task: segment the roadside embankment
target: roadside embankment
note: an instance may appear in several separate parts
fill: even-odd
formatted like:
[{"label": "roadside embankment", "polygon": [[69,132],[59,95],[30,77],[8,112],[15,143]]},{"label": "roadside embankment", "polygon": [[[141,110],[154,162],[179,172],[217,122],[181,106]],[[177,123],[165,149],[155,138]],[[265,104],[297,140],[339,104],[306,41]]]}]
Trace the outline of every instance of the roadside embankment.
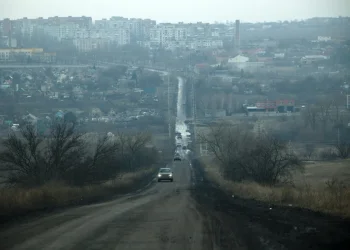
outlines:
[{"label": "roadside embankment", "polygon": [[47,184],[43,186],[29,189],[8,187],[10,188],[0,188],[0,224],[2,224],[16,220],[26,216],[39,215],[42,213],[49,212],[59,208],[65,208],[79,205],[83,205],[105,201],[114,197],[136,191],[150,184],[154,178],[157,168],[157,167],[147,168],[136,172],[131,172],[123,174],[122,177],[99,185],[93,185],[78,187],[65,185],[64,183],[55,182]]},{"label": "roadside embankment", "polygon": [[[309,209],[314,211],[326,213],[350,218],[350,184],[342,177],[346,174],[341,174],[337,169],[341,170],[343,165],[350,165],[350,161],[346,160],[342,162],[325,162],[316,164],[306,164],[306,168],[305,173],[296,175],[293,177],[294,185],[288,184],[283,184],[276,186],[266,186],[253,182],[235,182],[225,179],[220,172],[218,167],[214,162],[204,158],[201,162],[205,172],[209,179],[233,195],[249,199],[254,199],[272,204],[286,206],[299,207]],[[324,166],[328,166],[329,171],[325,171]]]},{"label": "roadside embankment", "polygon": [[[309,209],[301,208],[297,204],[285,205],[288,203],[283,202],[283,192],[278,188],[270,188],[251,183],[242,184],[226,182],[219,174],[213,172],[214,165],[206,165],[200,160],[192,161],[196,183],[192,191],[193,196],[200,206],[201,209],[211,215],[217,233],[216,242],[222,249],[232,249],[228,247],[236,245],[238,246],[244,245],[249,249],[318,249],[322,250],[335,249],[349,249],[350,245],[350,219],[313,211]],[[294,203],[304,201],[304,198],[294,198]],[[332,212],[340,210],[329,210]]]}]

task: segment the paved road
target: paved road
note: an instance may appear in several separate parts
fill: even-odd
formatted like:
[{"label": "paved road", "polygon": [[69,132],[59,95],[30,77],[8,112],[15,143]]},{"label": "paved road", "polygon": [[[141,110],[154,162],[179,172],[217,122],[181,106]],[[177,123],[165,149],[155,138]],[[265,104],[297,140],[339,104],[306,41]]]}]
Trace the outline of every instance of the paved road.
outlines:
[{"label": "paved road", "polygon": [[36,64],[30,65],[13,65],[9,64],[5,65],[0,64],[0,68],[44,68],[48,67],[57,68],[84,68],[91,67],[91,65],[59,65],[51,64],[53,65],[46,64],[38,65],[40,64],[34,65]]},{"label": "paved road", "polygon": [[52,250],[62,249],[66,250],[73,249],[80,250],[107,249],[130,250],[143,249],[162,250],[195,249],[202,250],[211,249],[206,241],[208,236],[202,237],[205,231],[204,224],[204,219],[196,209],[194,201],[190,198],[189,187],[191,183],[191,169],[186,160],[173,165],[175,179],[173,183],[169,182],[157,183],[147,190],[137,195],[122,198],[106,203],[85,206],[68,210],[57,214],[44,217],[29,223],[21,224],[0,233],[0,249],[35,250],[39,249]]},{"label": "paved road", "polygon": [[[90,67],[94,64],[92,63],[90,64],[81,64],[75,65],[55,64],[31,64],[33,65],[27,64],[0,64],[0,68],[44,68],[48,67],[55,68],[85,68]],[[121,66],[131,66],[126,64],[114,63],[102,62],[98,64],[97,63],[96,67],[102,67]],[[168,71],[165,71],[159,68],[145,67],[144,68],[144,69],[164,74],[168,74]],[[132,66],[136,68],[138,67],[136,66]]]}]

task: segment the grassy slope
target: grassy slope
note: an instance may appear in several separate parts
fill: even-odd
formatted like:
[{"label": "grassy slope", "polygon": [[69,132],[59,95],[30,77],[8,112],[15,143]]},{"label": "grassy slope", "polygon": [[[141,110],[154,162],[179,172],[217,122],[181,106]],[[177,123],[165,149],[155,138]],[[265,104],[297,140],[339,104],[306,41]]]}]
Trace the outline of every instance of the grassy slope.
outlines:
[{"label": "grassy slope", "polygon": [[[73,187],[60,183],[51,183],[41,187],[29,189],[15,188],[2,188],[2,183],[7,179],[0,176],[0,222],[9,220],[12,216],[19,216],[38,211],[45,210],[49,210],[57,208],[61,208],[69,206],[87,204],[100,201],[111,198],[119,194],[124,194],[135,190],[141,188],[150,182],[159,166],[157,163],[157,167],[150,168],[133,173],[127,173],[123,175],[122,179],[117,179],[114,181],[110,181],[102,185],[95,185],[80,187]],[[167,146],[168,134],[163,134],[159,133],[154,133],[152,144],[158,148],[164,148]],[[0,139],[0,150],[3,149]],[[163,157],[167,157],[166,152],[164,152]],[[1,173],[3,176],[4,172]]]},{"label": "grassy slope", "polygon": [[288,185],[276,187],[263,186],[253,182],[239,183],[225,180],[220,173],[218,167],[207,159],[203,159],[205,170],[208,178],[233,194],[241,197],[254,199],[275,204],[293,206],[306,208],[317,211],[340,215],[346,217],[350,217],[350,188],[349,184],[350,164],[350,160],[342,161],[316,163],[311,165],[307,165],[305,173],[294,176],[295,186]]},{"label": "grassy slope", "polygon": [[4,188],[0,189],[0,221],[6,221],[11,219],[9,217],[25,215],[34,211],[49,210],[57,208],[61,208],[70,206],[88,204],[93,202],[102,201],[114,197],[119,194],[123,194],[134,191],[139,188],[148,184],[152,179],[157,169],[157,167],[147,169],[132,173],[125,173],[122,178],[114,181],[110,181],[101,185],[95,185],[80,187],[73,187],[65,185],[61,183],[52,183],[41,187],[29,189],[17,188]]}]

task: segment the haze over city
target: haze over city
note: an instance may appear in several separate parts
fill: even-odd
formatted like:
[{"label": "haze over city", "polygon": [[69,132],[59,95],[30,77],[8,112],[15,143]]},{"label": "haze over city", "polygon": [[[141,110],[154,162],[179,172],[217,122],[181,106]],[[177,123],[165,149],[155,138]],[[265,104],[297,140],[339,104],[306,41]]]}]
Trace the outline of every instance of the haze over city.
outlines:
[{"label": "haze over city", "polygon": [[65,0],[0,0],[0,250],[62,249],[67,250],[180,250],[260,250],[264,249],[309,250],[350,249],[350,0]]},{"label": "haze over city", "polygon": [[350,2],[347,0],[295,0],[291,1],[285,0],[247,0],[243,1],[223,0],[179,0],[175,1],[167,0],[162,1],[156,0],[134,0],[122,1],[104,0],[100,1],[94,0],[89,1],[79,0],[72,1],[68,0],[55,1],[39,0],[0,0],[0,19],[6,18],[15,19],[25,17],[31,18],[55,16],[91,16],[95,19],[108,18],[112,16],[121,16],[129,18],[150,18],[159,22],[195,22],[199,21],[206,22],[224,22],[228,20],[240,19],[244,22],[256,22],[303,19],[314,17],[327,17],[350,16]]}]

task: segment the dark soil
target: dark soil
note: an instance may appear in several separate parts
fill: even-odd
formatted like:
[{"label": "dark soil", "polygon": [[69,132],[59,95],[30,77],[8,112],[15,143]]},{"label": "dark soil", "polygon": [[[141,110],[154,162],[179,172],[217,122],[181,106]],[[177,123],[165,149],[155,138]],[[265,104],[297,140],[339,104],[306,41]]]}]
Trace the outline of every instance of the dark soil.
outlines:
[{"label": "dark soil", "polygon": [[212,227],[216,234],[216,243],[222,250],[231,249],[289,249],[293,250],[314,249],[324,250],[335,249],[339,250],[344,249],[350,249],[350,220],[348,220],[319,213],[304,209],[289,207],[280,207],[253,200],[242,199],[227,193],[210,183],[207,179],[198,160],[193,160],[192,165],[195,171],[194,180],[195,185],[192,191],[193,196],[197,201],[202,210],[212,218]]}]

